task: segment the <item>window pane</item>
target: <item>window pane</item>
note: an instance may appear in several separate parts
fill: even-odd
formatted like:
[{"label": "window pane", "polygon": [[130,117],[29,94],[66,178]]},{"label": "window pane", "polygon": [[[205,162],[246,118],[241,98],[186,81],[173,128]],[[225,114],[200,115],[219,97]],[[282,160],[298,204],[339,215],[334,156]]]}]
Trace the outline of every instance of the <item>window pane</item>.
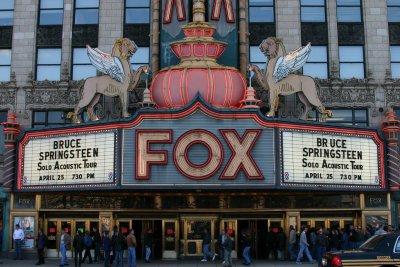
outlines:
[{"label": "window pane", "polygon": [[392,78],[400,78],[400,63],[392,63],[391,66]]},{"label": "window pane", "polygon": [[0,65],[11,65],[11,49],[0,49]]},{"label": "window pane", "polygon": [[49,111],[48,114],[48,123],[63,123],[64,121],[64,115],[65,115],[63,111]]},{"label": "window pane", "polygon": [[355,78],[363,79],[364,77],[364,67],[363,63],[341,63],[340,66],[340,77],[344,79],[348,79]]},{"label": "window pane", "polygon": [[327,50],[326,46],[311,46],[311,52],[307,60],[307,62],[327,62]]},{"label": "window pane", "polygon": [[95,8],[99,7],[99,0],[76,0],[76,8]]},{"label": "window pane", "polygon": [[60,80],[60,66],[38,66],[37,69],[37,79],[38,81],[43,80]]},{"label": "window pane", "polygon": [[329,78],[328,77],[327,63],[306,63],[303,67],[303,73],[304,75],[308,75],[315,78],[325,79]]},{"label": "window pane", "polygon": [[388,5],[393,6],[400,6],[400,1],[398,0],[387,0],[387,5],[390,6]]},{"label": "window pane", "polygon": [[337,21],[340,22],[361,22],[361,12],[360,7],[338,7],[337,10]]},{"label": "window pane", "polygon": [[42,10],[40,13],[40,25],[62,25],[63,21],[63,10]]},{"label": "window pane", "polygon": [[273,0],[249,0],[249,5],[252,6],[273,6]]},{"label": "window pane", "polygon": [[304,6],[324,6],[325,4],[325,0],[301,0],[301,5]]},{"label": "window pane", "polygon": [[150,19],[149,9],[145,8],[136,9],[130,8],[128,9],[126,9],[126,23],[138,23],[136,24],[145,23],[149,23]]},{"label": "window pane", "polygon": [[98,9],[84,9],[80,10],[76,10],[75,19],[75,24],[98,24]]},{"label": "window pane", "polygon": [[91,65],[77,65],[73,66],[73,71],[72,75],[73,80],[78,80],[85,79],[91,77],[95,77],[96,75],[96,68]]},{"label": "window pane", "polygon": [[150,1],[148,0],[127,0],[126,3],[126,7],[150,7]]},{"label": "window pane", "polygon": [[400,62],[400,46],[391,46],[390,49],[391,56],[391,60],[392,62],[397,61],[395,62]]},{"label": "window pane", "polygon": [[360,0],[337,0],[337,5],[340,6],[360,6]]},{"label": "window pane", "polygon": [[400,7],[388,7],[388,22],[400,22]]},{"label": "window pane", "polygon": [[87,54],[87,49],[85,48],[74,48],[73,51],[73,64],[91,64],[91,63]]},{"label": "window pane", "polygon": [[[250,61],[251,63],[256,62],[264,62],[266,61],[266,57],[265,56],[260,50],[258,46],[250,46]],[[263,68],[265,68],[264,66]]]},{"label": "window pane", "polygon": [[44,112],[34,112],[34,123],[36,123],[45,122],[46,120],[46,113]]},{"label": "window pane", "polygon": [[304,22],[325,22],[325,8],[323,7],[302,7],[301,10],[301,21]]},{"label": "window pane", "polygon": [[0,10],[8,10],[6,9],[10,10],[14,9],[14,0],[0,0]]},{"label": "window pane", "polygon": [[335,118],[339,120],[339,119],[343,121],[352,121],[352,110],[348,109],[333,109],[334,116],[333,120]]},{"label": "window pane", "polygon": [[354,110],[355,120],[360,121],[367,121],[367,110]]},{"label": "window pane", "polygon": [[54,48],[56,49],[38,49],[38,58],[37,63],[40,64],[60,64],[61,62],[61,49]]},{"label": "window pane", "polygon": [[13,25],[13,11],[0,11],[0,26],[8,26]]},{"label": "window pane", "polygon": [[43,9],[43,8],[50,9],[58,8],[61,9],[63,8],[63,0],[41,0],[40,3],[40,8]]},{"label": "window pane", "polygon": [[340,46],[339,49],[339,58],[340,62],[363,62],[363,48],[359,46]]},{"label": "window pane", "polygon": [[11,70],[10,66],[0,66],[0,81],[10,81],[10,70]]},{"label": "window pane", "polygon": [[130,58],[130,62],[133,63],[145,63],[145,64],[149,63],[149,48],[147,47],[139,47],[136,53]]},{"label": "window pane", "polygon": [[250,22],[274,22],[274,18],[273,7],[250,7],[249,12],[250,16],[249,17]]}]

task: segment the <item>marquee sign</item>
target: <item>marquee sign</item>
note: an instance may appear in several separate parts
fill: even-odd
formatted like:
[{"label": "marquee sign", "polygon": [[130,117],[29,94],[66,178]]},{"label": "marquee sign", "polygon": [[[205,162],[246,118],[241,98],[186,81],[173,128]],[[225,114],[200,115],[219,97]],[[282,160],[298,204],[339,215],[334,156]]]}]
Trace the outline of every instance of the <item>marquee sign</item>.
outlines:
[{"label": "marquee sign", "polygon": [[233,109],[215,109],[204,103],[202,99],[198,99],[185,108],[169,110],[140,110],[133,118],[112,122],[102,122],[59,127],[48,130],[29,129],[18,143],[18,166],[16,190],[51,190],[55,188],[73,190],[77,188],[138,190],[143,189],[263,189],[301,189],[314,190],[319,189],[380,191],[385,189],[384,143],[376,129],[335,126],[317,123],[298,122],[270,119],[265,117],[255,110]]},{"label": "marquee sign", "polygon": [[321,184],[328,185],[332,187],[349,187],[366,186],[377,187],[381,186],[381,161],[379,155],[381,147],[375,140],[368,136],[356,135],[350,135],[343,133],[324,133],[312,131],[287,131],[283,130],[281,134],[282,177],[282,183],[291,185],[296,184]]},{"label": "marquee sign", "polygon": [[20,180],[18,185],[22,188],[59,187],[69,187],[99,185],[109,185],[115,183],[115,169],[116,131],[107,131],[105,132],[91,132],[76,134],[62,134],[54,136],[50,135],[38,138],[32,138],[26,141],[20,148],[20,156],[19,161],[23,167],[21,171],[22,180]]}]

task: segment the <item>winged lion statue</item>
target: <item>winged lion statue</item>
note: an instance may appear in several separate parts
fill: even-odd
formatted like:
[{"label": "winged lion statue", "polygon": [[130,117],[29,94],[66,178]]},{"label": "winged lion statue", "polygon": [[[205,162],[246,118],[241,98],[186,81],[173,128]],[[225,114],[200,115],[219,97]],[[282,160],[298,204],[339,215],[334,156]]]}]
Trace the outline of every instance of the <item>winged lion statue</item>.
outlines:
[{"label": "winged lion statue", "polygon": [[331,110],[326,110],[318,95],[319,84],[310,76],[295,74],[293,73],[301,68],[306,62],[311,50],[311,45],[309,42],[307,45],[287,54],[281,39],[273,37],[269,37],[262,42],[259,47],[262,53],[268,57],[268,60],[265,72],[262,72],[257,65],[250,65],[250,70],[254,72],[257,80],[264,90],[269,90],[269,100],[270,110],[266,115],[270,117],[274,117],[278,107],[280,95],[286,96],[297,93],[300,100],[306,107],[300,119],[306,120],[309,113],[314,105],[322,115],[321,121],[325,120],[327,116],[332,118],[333,114]]},{"label": "winged lion statue", "polygon": [[127,38],[115,39],[111,54],[105,53],[96,48],[92,48],[87,44],[87,54],[93,66],[99,71],[107,75],[87,78],[83,84],[83,89],[81,86],[81,98],[73,112],[68,113],[67,117],[72,118],[73,122],[80,123],[79,115],[84,107],[87,107],[88,116],[92,122],[99,119],[94,113],[94,107],[98,102],[101,95],[109,96],[113,97],[118,96],[120,100],[123,117],[129,117],[128,108],[128,91],[135,89],[140,79],[140,75],[148,70],[148,65],[139,67],[135,72],[131,72],[131,67],[129,61],[130,57],[136,52],[138,48],[135,43]]}]

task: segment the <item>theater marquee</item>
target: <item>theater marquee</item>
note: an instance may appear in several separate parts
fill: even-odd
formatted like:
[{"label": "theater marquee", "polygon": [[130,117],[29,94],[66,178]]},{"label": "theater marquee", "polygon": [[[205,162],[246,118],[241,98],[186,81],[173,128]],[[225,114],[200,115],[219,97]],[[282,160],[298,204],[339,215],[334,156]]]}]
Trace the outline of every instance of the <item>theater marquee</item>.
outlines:
[{"label": "theater marquee", "polygon": [[102,184],[110,184],[114,183],[115,177],[115,145],[116,135],[114,131],[109,131],[105,132],[94,132],[82,134],[69,134],[36,138],[29,139],[22,148],[20,156],[23,165],[22,174],[23,180],[19,181],[22,188],[37,187],[57,187]]},{"label": "theater marquee", "polygon": [[336,187],[359,186],[380,186],[381,182],[381,168],[380,145],[374,141],[371,137],[365,136],[353,136],[348,134],[332,133],[333,134],[310,131],[282,131],[281,142],[282,140],[282,182],[289,184],[295,183],[302,184],[324,184]]}]

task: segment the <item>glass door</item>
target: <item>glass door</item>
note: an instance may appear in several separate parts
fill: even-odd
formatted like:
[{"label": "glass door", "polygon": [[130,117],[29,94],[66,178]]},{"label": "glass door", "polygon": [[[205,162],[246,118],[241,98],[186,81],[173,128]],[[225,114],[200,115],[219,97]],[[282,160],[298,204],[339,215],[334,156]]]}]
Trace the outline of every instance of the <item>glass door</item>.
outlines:
[{"label": "glass door", "polygon": [[47,223],[46,228],[44,231],[48,238],[47,245],[47,256],[50,257],[56,257],[57,255],[57,222],[58,224],[57,220],[48,220]]},{"label": "glass door", "polygon": [[162,231],[163,235],[162,238],[163,242],[162,249],[162,258],[165,259],[176,259],[177,257],[178,243],[179,238],[178,231],[178,224],[176,220],[163,220],[162,223]]}]

